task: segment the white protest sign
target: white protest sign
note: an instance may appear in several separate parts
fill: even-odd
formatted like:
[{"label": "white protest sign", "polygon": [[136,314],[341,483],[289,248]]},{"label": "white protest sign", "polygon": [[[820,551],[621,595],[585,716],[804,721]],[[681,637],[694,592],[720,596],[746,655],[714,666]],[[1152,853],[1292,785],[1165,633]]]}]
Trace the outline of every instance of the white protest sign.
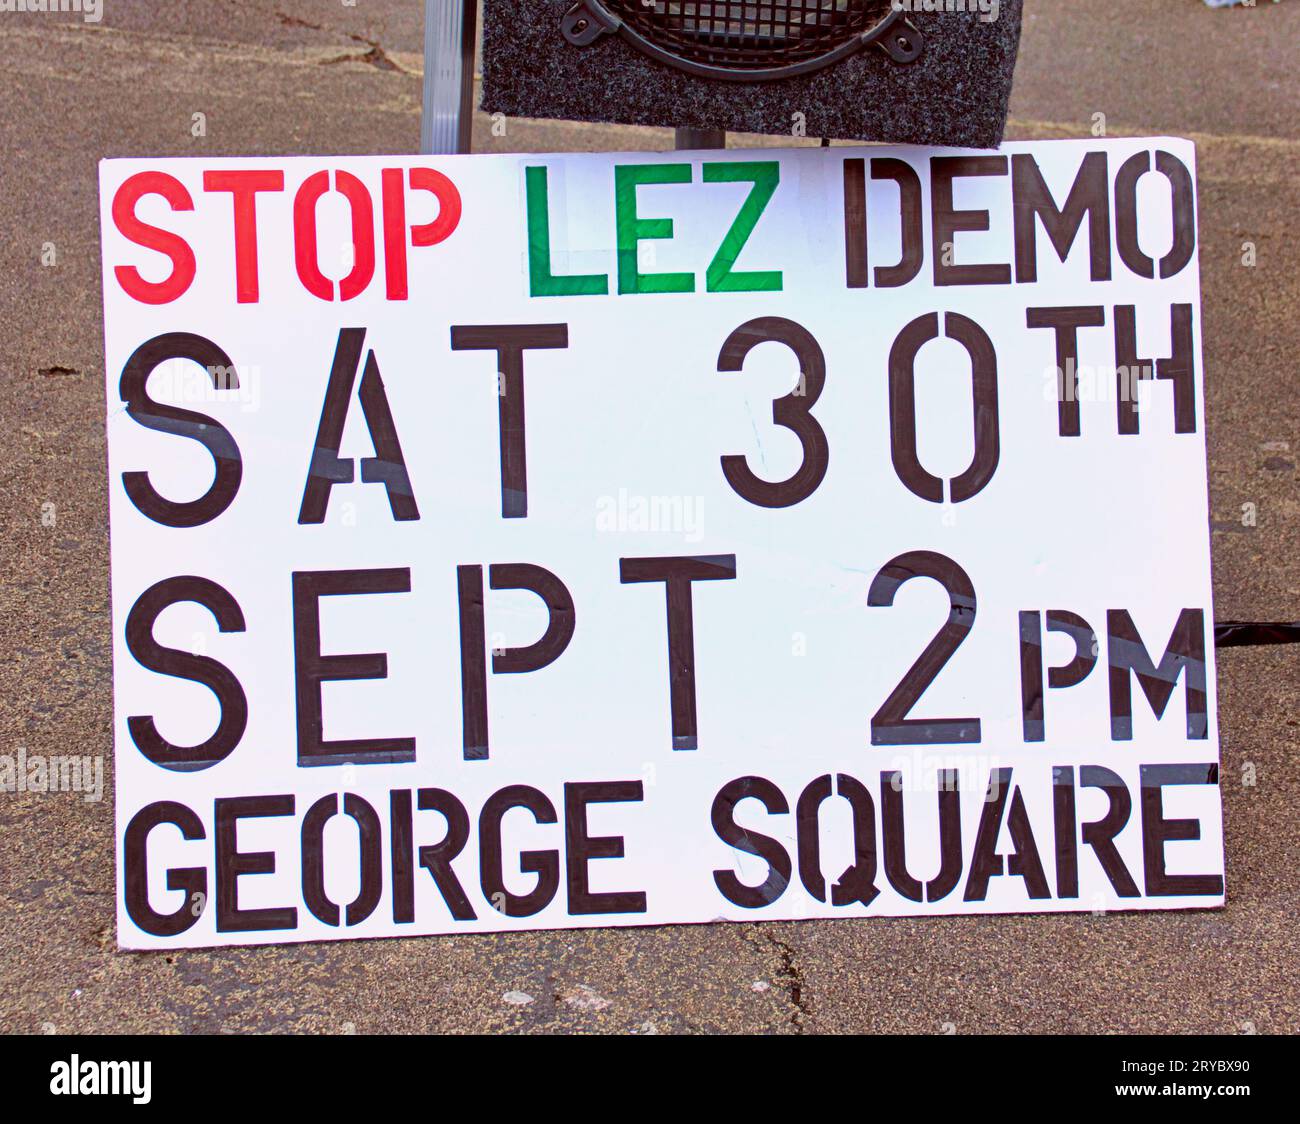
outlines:
[{"label": "white protest sign", "polygon": [[101,166],[114,649],[119,942],[134,949],[520,929],[738,920],[1217,906],[1224,901],[1192,144],[1161,138],[1010,144],[994,154],[892,147],[627,154],[105,161]]}]

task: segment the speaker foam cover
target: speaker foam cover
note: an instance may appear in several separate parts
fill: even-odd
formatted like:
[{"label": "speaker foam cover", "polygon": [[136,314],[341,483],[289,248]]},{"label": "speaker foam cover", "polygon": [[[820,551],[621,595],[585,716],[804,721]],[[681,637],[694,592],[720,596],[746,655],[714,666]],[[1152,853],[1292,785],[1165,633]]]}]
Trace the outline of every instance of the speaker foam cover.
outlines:
[{"label": "speaker foam cover", "polygon": [[910,7],[970,8],[966,11],[906,11],[906,18],[922,35],[925,47],[916,62],[897,64],[881,48],[869,45],[845,60],[810,74],[764,82],[739,82],[698,77],[646,56],[618,35],[607,35],[585,47],[572,46],[561,33],[561,19],[575,0],[484,0],[482,109],[512,116],[727,130],[792,136],[801,113],[806,136],[985,148],[996,147],[1002,137],[1020,32],[1022,0],[1000,0],[995,20],[982,15],[975,0],[945,4],[944,0],[914,0]]}]

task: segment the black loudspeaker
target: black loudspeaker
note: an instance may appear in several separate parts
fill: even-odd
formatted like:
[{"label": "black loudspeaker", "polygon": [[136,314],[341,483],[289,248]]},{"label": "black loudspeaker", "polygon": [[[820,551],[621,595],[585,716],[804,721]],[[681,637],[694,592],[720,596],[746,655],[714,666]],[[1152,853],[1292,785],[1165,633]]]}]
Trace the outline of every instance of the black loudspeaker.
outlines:
[{"label": "black loudspeaker", "polygon": [[484,0],[482,109],[505,115],[847,139],[994,148],[1002,137],[1020,31],[1022,0]]}]

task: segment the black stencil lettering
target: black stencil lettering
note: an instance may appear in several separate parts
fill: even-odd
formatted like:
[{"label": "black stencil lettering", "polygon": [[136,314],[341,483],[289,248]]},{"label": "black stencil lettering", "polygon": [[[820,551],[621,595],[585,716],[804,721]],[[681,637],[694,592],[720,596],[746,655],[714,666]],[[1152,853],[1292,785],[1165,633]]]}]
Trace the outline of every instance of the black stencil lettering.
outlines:
[{"label": "black stencil lettering", "polygon": [[1139,433],[1139,403],[1137,391],[1139,380],[1154,378],[1171,381],[1174,398],[1175,433],[1193,433],[1196,429],[1192,315],[1191,304],[1175,304],[1170,307],[1172,355],[1154,362],[1137,357],[1135,307],[1131,305],[1115,306],[1115,358],[1117,378],[1117,412],[1119,433],[1128,435]]},{"label": "black stencil lettering", "polygon": [[239,852],[237,838],[238,820],[249,818],[292,816],[296,807],[294,795],[219,798],[214,801],[216,868],[217,933],[294,929],[297,925],[297,910],[291,906],[253,909],[241,909],[238,904],[238,880],[241,876],[275,873],[275,852]]},{"label": "black stencil lettering", "polygon": [[[329,819],[338,813],[338,796],[329,793],[315,802],[304,817],[301,828],[302,886],[304,900],[312,914],[324,924],[337,927],[340,922],[340,907],[328,897],[325,886],[324,855],[324,830]],[[357,897],[346,907],[345,920],[347,926],[354,926],[369,917],[378,904],[382,890],[381,830],[378,816],[372,806],[356,794],[345,793],[343,810],[358,826],[360,883]]]},{"label": "black stencil lettering", "polygon": [[1172,192],[1174,239],[1170,250],[1160,262],[1159,273],[1162,279],[1172,277],[1181,271],[1190,261],[1196,246],[1195,193],[1191,173],[1180,160],[1167,151],[1158,150],[1155,159],[1155,168],[1169,179]]},{"label": "black stencil lettering", "polygon": [[[1154,261],[1142,251],[1138,238],[1137,185],[1141,176],[1151,170],[1151,153],[1143,150],[1124,162],[1115,178],[1115,210],[1116,244],[1121,258],[1130,271],[1141,277],[1154,278],[1156,271]],[[1166,151],[1157,151],[1155,162],[1156,169],[1164,175],[1171,183],[1174,238],[1170,251],[1159,263],[1160,278],[1168,278],[1180,272],[1190,261],[1196,245],[1194,190],[1190,171],[1175,157]]]},{"label": "black stencil lettering", "polygon": [[416,745],[414,738],[391,738],[324,740],[321,684],[333,681],[383,679],[387,677],[387,657],[385,653],[321,655],[320,598],[324,596],[385,594],[411,591],[409,568],[294,572],[292,577],[298,757],[298,766],[399,763],[415,761]]},{"label": "black stencil lettering", "polygon": [[868,592],[868,604],[874,607],[891,607],[898,590],[904,583],[917,577],[929,577],[942,584],[950,598],[950,614],[946,622],[873,717],[871,723],[871,741],[875,745],[954,743],[975,743],[980,741],[980,722],[979,718],[913,719],[906,717],[973,627],[976,611],[976,595],[969,577],[956,562],[933,551],[914,551],[897,556],[878,572]]},{"label": "black stencil lettering", "polygon": [[[837,793],[849,802],[852,809],[854,860],[831,888],[831,904],[836,907],[857,902],[868,907],[880,892],[874,885],[877,869],[874,805],[868,790],[856,779],[843,773],[836,776]],[[797,844],[800,877],[807,892],[819,902],[826,902],[826,886],[821,870],[819,808],[832,794],[830,774],[812,781],[804,790],[796,804]]]},{"label": "black stencil lettering", "polygon": [[540,324],[536,325],[451,326],[451,350],[491,350],[497,353],[500,463],[503,518],[523,518],[528,512],[527,489],[523,352],[530,349],[563,349],[568,347],[568,324]]},{"label": "black stencil lettering", "polygon": [[781,790],[768,779],[756,776],[747,776],[729,782],[717,794],[711,807],[711,822],[715,832],[721,840],[736,849],[762,859],[769,867],[766,879],[759,886],[750,886],[740,881],[735,872],[729,869],[719,869],[712,872],[718,889],[732,903],[743,908],[756,909],[770,904],[781,897],[789,883],[793,867],[788,853],[776,839],[739,826],[735,819],[736,804],[747,798],[757,799],[769,814],[789,814],[789,806]]},{"label": "black stencil lettering", "polygon": [[[918,460],[915,390],[915,362],[922,345],[938,337],[938,313],[928,313],[913,320],[897,335],[889,356],[891,456],[898,478],[916,496],[940,504],[944,497],[944,480],[927,471]],[[962,344],[970,355],[973,402],[974,454],[970,465],[951,481],[951,500],[957,504],[979,493],[994,475],[1001,455],[997,397],[997,360],[992,341],[980,326],[965,316],[949,312],[944,317],[944,335]]]},{"label": "black stencil lettering", "polygon": [[504,883],[501,828],[503,815],[512,808],[526,808],[540,825],[557,823],[555,808],[544,794],[530,786],[512,785],[495,792],[484,804],[479,822],[480,862],[480,884],[485,897],[502,914],[512,917],[530,917],[546,907],[554,897],[559,885],[559,854],[554,850],[521,852],[519,865],[521,873],[537,875],[537,884],[528,894],[516,895],[507,890]]},{"label": "black stencil lettering", "polygon": [[1182,610],[1158,666],[1154,665],[1127,610],[1108,610],[1107,616],[1111,732],[1112,740],[1131,741],[1133,734],[1132,704],[1130,671],[1135,676],[1157,719],[1162,718],[1179,676],[1185,674],[1186,730],[1188,739],[1205,739],[1208,735],[1206,683],[1204,610],[1187,608]]},{"label": "black stencil lettering", "polygon": [[[955,264],[955,233],[967,231],[988,231],[990,226],[989,212],[985,210],[955,210],[953,199],[953,180],[957,177],[1006,175],[1008,165],[1006,156],[931,157],[931,190],[933,277],[936,286],[1010,284],[1012,279],[1011,265],[1007,264]],[[945,264],[945,257],[954,259]]]},{"label": "black stencil lettering", "polygon": [[529,646],[505,649],[493,653],[492,670],[497,674],[531,672],[546,667],[561,655],[568,645],[574,633],[576,620],[573,598],[564,583],[553,573],[538,565],[523,563],[493,564],[489,570],[489,585],[493,590],[527,590],[536,594],[546,603],[548,610],[548,624],[540,639]]},{"label": "black stencil lettering", "polygon": [[[419,810],[437,812],[445,818],[448,830],[439,844],[420,846],[419,863],[432,877],[455,920],[474,920],[476,915],[463,888],[451,866],[452,861],[463,851],[469,836],[469,818],[463,804],[452,794],[444,790],[424,788],[418,791]],[[413,837],[411,793],[407,790],[393,790],[390,795],[392,827],[391,856],[393,872],[393,914],[395,923],[411,923],[415,920],[414,902]]]},{"label": "black stencil lettering", "polygon": [[463,756],[465,760],[486,760],[488,756],[488,728],[485,620],[482,566],[464,565],[457,568],[462,697]]},{"label": "black stencil lettering", "polygon": [[920,179],[915,169],[908,162],[888,157],[871,159],[871,179],[876,180],[891,180],[897,183],[900,193],[900,224],[902,253],[898,265],[874,268],[874,281],[878,288],[898,287],[906,284],[918,275],[923,263],[924,249],[922,198]]},{"label": "black stencil lettering", "polygon": [[736,576],[736,555],[714,555],[693,557],[620,558],[620,581],[625,584],[663,581],[665,585],[672,741],[674,750],[694,750],[699,747],[696,704],[692,582],[709,580],[734,580]]},{"label": "black stencil lettering", "polygon": [[1141,765],[1140,773],[1145,892],[1147,896],[1218,895],[1223,894],[1223,878],[1219,875],[1202,874],[1188,875],[1174,875],[1166,873],[1164,847],[1166,842],[1177,840],[1195,840],[1200,838],[1200,822],[1193,819],[1166,820],[1163,813],[1162,787],[1166,785],[1218,784],[1218,767],[1215,763],[1197,764]]},{"label": "black stencil lettering", "polygon": [[414,885],[412,808],[411,791],[402,789],[390,791],[390,862],[392,874],[392,911],[394,924],[408,924],[414,922]]},{"label": "black stencil lettering", "polygon": [[176,826],[184,839],[192,841],[207,838],[200,818],[186,805],[171,800],[147,805],[133,816],[124,834],[122,848],[125,908],[132,921],[145,932],[162,937],[175,936],[190,929],[202,914],[195,906],[207,898],[207,871],[203,868],[172,868],[167,871],[166,886],[169,891],[184,891],[184,900],[172,914],[159,914],[150,906],[148,890],[147,840],[152,828],[164,823]]},{"label": "black stencil lettering", "polygon": [[[1042,632],[1040,614],[1036,611],[1023,611],[1019,614],[1020,630],[1020,660],[1022,695],[1022,724],[1024,740],[1028,742],[1042,742],[1045,737]],[[1097,637],[1091,626],[1079,615],[1064,609],[1046,613],[1047,630],[1069,635],[1075,643],[1075,654],[1068,664],[1048,669],[1048,685],[1052,688],[1064,688],[1077,685],[1091,672],[1096,663]]]},{"label": "black stencil lettering", "polygon": [[468,814],[462,803],[450,792],[434,788],[420,788],[417,795],[419,811],[435,811],[445,818],[448,830],[442,841],[434,845],[422,845],[419,849],[419,864],[430,874],[443,897],[453,918],[457,920],[473,920],[477,917],[468,898],[451,865],[454,860],[463,850],[468,840],[470,827]]},{"label": "black stencil lettering", "polygon": [[[366,330],[360,327],[340,330],[298,520],[299,524],[323,523],[332,489],[337,484],[354,482],[354,460],[338,456]],[[375,355],[371,350],[367,356],[359,394],[363,415],[376,455],[361,460],[361,482],[381,484],[385,487],[392,515],[396,521],[419,520],[419,511]]]},{"label": "black stencil lettering", "polygon": [[824,388],[826,368],[823,352],[814,337],[801,325],[780,317],[762,317],[747,322],[733,331],[723,345],[718,360],[718,372],[740,372],[749,352],[760,343],[774,341],[785,344],[799,358],[800,381],[792,392],[774,401],[772,408],[773,423],[794,432],[801,444],[803,459],[795,473],[785,481],[771,482],[757,477],[749,468],[743,455],[725,455],[720,458],[724,476],[739,496],[756,505],[767,508],[783,508],[799,503],[814,492],[825,476],[830,458],[825,432],[810,412]]},{"label": "black stencil lettering", "polygon": [[1110,216],[1107,156],[1106,152],[1090,152],[1084,158],[1063,207],[1058,209],[1032,153],[1016,154],[1011,157],[1016,278],[1018,283],[1037,281],[1036,219],[1041,221],[1057,255],[1064,263],[1086,215],[1089,219],[1090,275],[1092,282],[1110,280]]},{"label": "black stencil lettering", "polygon": [[846,260],[846,284],[848,288],[865,288],[868,284],[867,221],[867,196],[865,174],[865,161],[861,158],[849,158],[844,161],[843,168],[845,254]]},{"label": "black stencil lettering", "polygon": [[1005,816],[1014,851],[1006,860],[995,849],[1007,807],[1012,775],[1012,768],[1001,768],[992,771],[973,849],[970,871],[964,894],[964,901],[983,901],[986,897],[990,879],[995,876],[1014,875],[1024,878],[1027,893],[1031,899],[1049,898],[1051,894],[1041,862],[1020,788],[1011,791],[1010,808]]},{"label": "black stencil lettering", "polygon": [[[941,770],[938,775],[938,789],[940,870],[924,887],[926,901],[934,902],[946,897],[956,886],[962,873],[963,861],[961,851],[961,820],[959,776],[956,770]],[[908,872],[906,859],[906,845],[902,775],[899,771],[881,772],[882,834],[886,874],[891,884],[903,896],[915,902],[922,902],[922,883]]]},{"label": "black stencil lettering", "polygon": [[1082,828],[1082,839],[1084,844],[1092,847],[1106,875],[1120,897],[1137,897],[1141,895],[1114,842],[1115,838],[1128,822],[1132,807],[1131,796],[1122,778],[1111,770],[1101,766],[1085,765],[1080,768],[1080,785],[1099,788],[1105,792],[1109,800],[1108,812],[1099,820],[1084,824]]},{"label": "black stencil lettering", "polygon": [[[1081,766],[1080,784],[1100,788],[1108,795],[1109,807],[1102,819],[1082,825],[1083,843],[1092,847],[1106,875],[1120,897],[1139,897],[1140,893],[1114,843],[1115,838],[1128,822],[1132,805],[1131,796],[1122,779],[1111,770],[1098,766]],[[1078,899],[1079,893],[1077,820],[1073,766],[1058,766],[1053,769],[1053,792],[1057,895],[1061,899]]]},{"label": "black stencil lettering", "polygon": [[1058,431],[1061,436],[1080,436],[1080,409],[1078,397],[1078,328],[1104,326],[1105,312],[1103,306],[1070,306],[1050,308],[1030,308],[1026,310],[1027,327],[1031,329],[1048,328],[1054,330],[1058,402]]},{"label": "black stencil lettering", "polygon": [[177,359],[187,359],[205,368],[215,390],[236,389],[240,386],[233,364],[225,352],[212,341],[193,333],[176,332],[159,335],[141,345],[126,362],[120,379],[119,394],[131,419],[152,430],[184,437],[202,443],[214,460],[214,479],[207,492],[194,501],[177,502],[166,499],[155,490],[146,471],[129,471],[122,474],[123,487],[130,501],[148,518],[170,528],[188,528],[208,523],[227,509],[237,494],[242,476],[241,453],[231,433],[212,417],[151,399],[146,388],[149,376],[160,364]]},{"label": "black stencil lettering", "polygon": [[248,710],[246,697],[238,678],[226,666],[209,657],[164,647],[153,638],[153,626],[163,611],[172,605],[188,601],[198,603],[211,612],[221,633],[245,631],[245,620],[238,604],[227,590],[209,579],[193,576],[180,576],[162,580],[141,594],[128,615],[125,633],[128,650],[141,666],[158,673],[201,683],[216,695],[221,712],[217,728],[206,741],[191,747],[175,746],[160,735],[152,716],[132,716],[127,719],[128,730],[139,751],[154,764],[176,771],[195,771],[211,767],[226,758],[238,745],[247,726]]},{"label": "black stencil lettering", "polygon": [[1053,768],[1053,811],[1057,898],[1062,899],[1077,899],[1079,894],[1076,798],[1073,766],[1059,766]]},{"label": "black stencil lettering", "polygon": [[[574,633],[576,619],[573,598],[564,583],[553,573],[540,566],[525,563],[493,564],[489,570],[490,587],[495,590],[520,589],[536,593],[548,606],[548,623],[543,635],[531,645],[493,651],[492,669],[495,674],[515,674],[540,670],[555,661],[567,647]],[[486,760],[489,755],[486,667],[485,614],[483,604],[482,567],[461,565],[458,569],[458,597],[460,616],[463,741],[463,752],[465,760]]]},{"label": "black stencil lettering", "polygon": [[[902,253],[899,264],[874,268],[875,285],[880,288],[897,287],[908,283],[919,273],[923,260],[923,215],[920,179],[913,167],[904,161],[884,156],[871,161],[871,180],[890,180],[898,184],[900,195],[899,215]],[[868,284],[868,243],[865,162],[862,158],[847,158],[844,163],[846,281],[848,288],[865,288]]]},{"label": "black stencil lettering", "polygon": [[568,896],[568,911],[571,916],[622,913],[645,913],[647,896],[639,891],[591,892],[589,882],[588,862],[595,859],[624,857],[624,841],[622,836],[591,837],[588,833],[587,806],[593,803],[618,802],[636,802],[644,799],[641,781],[616,781],[612,782],[578,782],[565,784],[566,869]]}]

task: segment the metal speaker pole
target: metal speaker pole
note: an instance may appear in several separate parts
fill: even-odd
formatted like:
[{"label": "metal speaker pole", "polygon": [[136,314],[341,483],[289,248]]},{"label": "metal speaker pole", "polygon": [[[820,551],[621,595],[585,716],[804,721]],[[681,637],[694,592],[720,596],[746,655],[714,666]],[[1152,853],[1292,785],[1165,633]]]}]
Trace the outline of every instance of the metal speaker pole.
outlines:
[{"label": "metal speaker pole", "polygon": [[475,0],[425,0],[424,75],[420,149],[422,153],[468,153],[471,148],[477,5]]},{"label": "metal speaker pole", "polygon": [[718,129],[704,129],[689,127],[678,127],[675,131],[675,148],[679,150],[700,149],[726,149],[726,131]]}]

